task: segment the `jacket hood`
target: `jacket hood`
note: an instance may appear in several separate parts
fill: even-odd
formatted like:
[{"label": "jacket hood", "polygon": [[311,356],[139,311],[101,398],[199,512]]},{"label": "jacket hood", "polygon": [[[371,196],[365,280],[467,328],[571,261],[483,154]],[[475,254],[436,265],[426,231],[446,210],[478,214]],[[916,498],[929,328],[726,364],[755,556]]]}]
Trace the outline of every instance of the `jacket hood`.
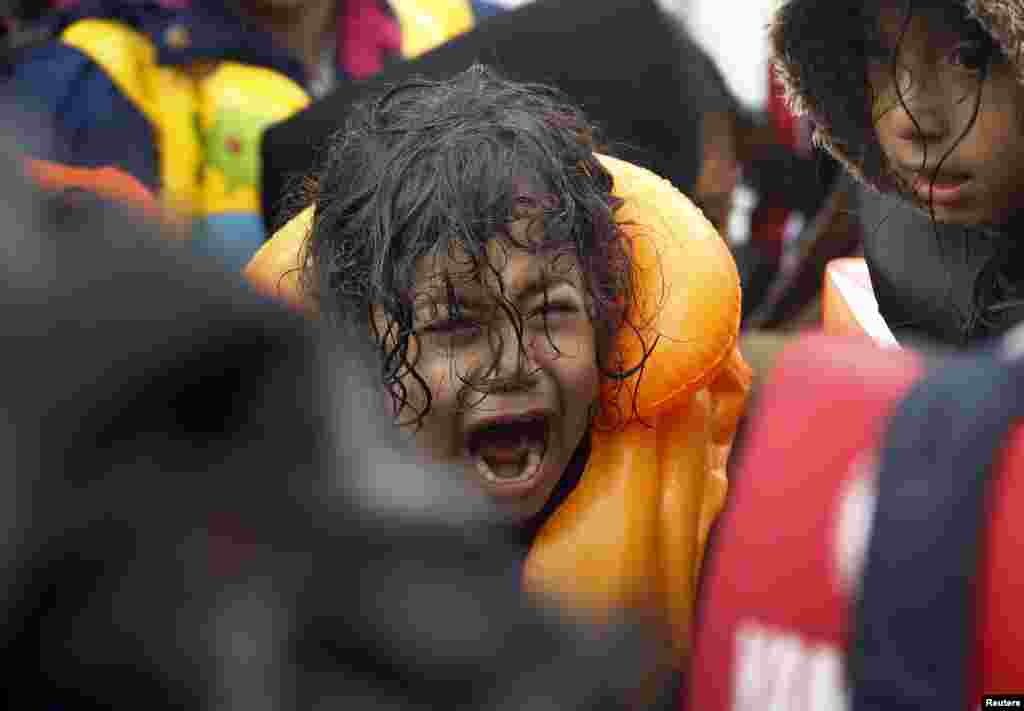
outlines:
[{"label": "jacket hood", "polygon": [[[775,74],[782,86],[787,103],[795,115],[811,117],[814,123],[813,141],[831,154],[858,179],[876,190],[885,190],[888,186],[884,177],[872,130],[866,142],[850,138],[837,124],[856,120],[857,108],[851,105],[837,108],[826,104],[828,92],[819,81],[809,81],[812,70],[816,72],[814,56],[829,52],[830,44],[834,49],[833,38],[816,30],[843,22],[844,9],[854,16],[853,8],[862,3],[838,0],[780,0],[769,27],[770,52]],[[971,16],[977,18],[1001,47],[1015,67],[1019,83],[1024,83],[1024,3],[1019,0],[962,0]],[[866,94],[861,98],[860,111],[867,113]],[[807,52],[793,52],[794,46],[807,46]]]}]

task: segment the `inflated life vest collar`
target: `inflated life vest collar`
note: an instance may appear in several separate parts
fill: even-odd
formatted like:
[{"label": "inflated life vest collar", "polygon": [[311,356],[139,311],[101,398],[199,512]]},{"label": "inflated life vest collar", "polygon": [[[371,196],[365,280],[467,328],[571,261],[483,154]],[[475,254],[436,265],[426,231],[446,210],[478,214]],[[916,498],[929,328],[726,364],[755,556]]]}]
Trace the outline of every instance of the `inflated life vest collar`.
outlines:
[{"label": "inflated life vest collar", "polygon": [[607,156],[598,156],[615,180],[613,194],[624,201],[616,217],[631,244],[637,297],[630,320],[638,329],[625,329],[619,335],[619,349],[626,367],[640,363],[644,349],[651,351],[641,371],[625,381],[624,387],[609,387],[605,393],[606,403],[629,419],[653,417],[673,407],[707,383],[734,348],[741,315],[741,292],[738,274],[728,247],[699,209],[666,180],[641,167]]}]

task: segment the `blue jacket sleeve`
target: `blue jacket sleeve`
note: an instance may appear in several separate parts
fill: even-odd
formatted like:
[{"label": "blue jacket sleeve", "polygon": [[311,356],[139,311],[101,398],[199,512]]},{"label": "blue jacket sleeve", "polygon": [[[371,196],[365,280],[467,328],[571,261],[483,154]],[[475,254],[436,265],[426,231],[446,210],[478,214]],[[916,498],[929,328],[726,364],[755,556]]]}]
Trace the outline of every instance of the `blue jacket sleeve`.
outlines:
[{"label": "blue jacket sleeve", "polygon": [[102,68],[76,48],[54,41],[38,47],[25,54],[13,69],[9,89],[26,111],[39,114],[40,122],[48,125],[53,134],[52,140],[36,142],[28,150],[35,157],[76,166],[114,165],[130,174],[154,191],[158,191],[160,170],[154,130],[146,117],[118,88]]},{"label": "blue jacket sleeve", "polygon": [[505,11],[503,7],[487,0],[471,0],[471,4],[476,22],[479,22],[487,18],[498,14]]}]

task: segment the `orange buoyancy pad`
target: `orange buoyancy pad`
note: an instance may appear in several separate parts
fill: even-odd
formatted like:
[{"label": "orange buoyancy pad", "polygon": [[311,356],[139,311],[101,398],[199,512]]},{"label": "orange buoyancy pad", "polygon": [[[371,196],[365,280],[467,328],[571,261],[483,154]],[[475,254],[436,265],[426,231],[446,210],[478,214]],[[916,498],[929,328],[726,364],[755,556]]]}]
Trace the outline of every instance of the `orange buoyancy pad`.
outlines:
[{"label": "orange buoyancy pad", "polygon": [[[627,417],[614,428],[594,431],[591,454],[580,483],[543,526],[533,544],[524,568],[524,583],[528,590],[556,596],[574,609],[603,618],[619,609],[635,609],[662,623],[683,665],[691,645],[695,591],[708,531],[723,506],[727,488],[725,464],[750,385],[751,373],[736,346],[740,320],[740,282],[728,247],[699,210],[666,180],[624,161],[602,156],[598,157],[613,176],[614,193],[625,202],[615,216],[631,245],[639,297],[631,316],[641,333],[621,333],[619,345],[627,366],[637,364],[645,347],[655,344],[642,373],[604,391],[606,409],[615,409]],[[304,244],[311,230],[314,208],[310,206],[279,231],[253,258],[244,274],[262,292],[310,311],[316,307],[302,294],[299,268],[303,267]]]},{"label": "orange buoyancy pad", "polygon": [[542,528],[534,542],[527,560],[525,576],[528,589],[570,602],[575,607],[597,613],[615,610],[623,601],[646,606],[659,602],[661,595],[654,596],[647,575],[657,564],[659,504],[661,487],[656,430],[634,421],[612,432],[596,431],[592,434],[591,452],[583,478],[567,499]]},{"label": "orange buoyancy pad", "polygon": [[316,303],[303,292],[302,281],[306,251],[304,246],[311,231],[315,206],[310,205],[293,218],[265,242],[245,267],[243,275],[257,291],[295,308],[312,314],[316,312]]},{"label": "orange buoyancy pad", "polygon": [[599,156],[602,163],[614,177],[614,194],[625,202],[615,216],[631,242],[638,298],[631,317],[634,325],[639,326],[640,334],[627,327],[619,336],[619,348],[627,368],[640,364],[643,352],[658,342],[642,372],[630,378],[623,387],[606,390],[606,396],[618,404],[617,410],[629,419],[656,415],[705,385],[729,356],[736,342],[741,316],[740,278],[727,245],[701,211],[668,181],[643,168],[615,158]]},{"label": "orange buoyancy pad", "polygon": [[639,297],[632,319],[642,330],[619,335],[627,366],[636,364],[644,349],[654,345],[641,374],[628,380],[625,387],[605,390],[606,402],[628,418],[610,431],[594,431],[590,458],[578,486],[545,523],[531,547],[523,575],[526,588],[564,601],[571,609],[587,611],[601,619],[618,610],[632,610],[660,623],[682,666],[691,647],[696,586],[709,529],[723,506],[727,488],[725,464],[750,385],[750,371],[736,347],[740,318],[740,287],[735,265],[725,243],[699,210],[669,183],[650,172],[616,159],[600,158],[614,177],[614,193],[625,201],[617,217],[632,245]]}]

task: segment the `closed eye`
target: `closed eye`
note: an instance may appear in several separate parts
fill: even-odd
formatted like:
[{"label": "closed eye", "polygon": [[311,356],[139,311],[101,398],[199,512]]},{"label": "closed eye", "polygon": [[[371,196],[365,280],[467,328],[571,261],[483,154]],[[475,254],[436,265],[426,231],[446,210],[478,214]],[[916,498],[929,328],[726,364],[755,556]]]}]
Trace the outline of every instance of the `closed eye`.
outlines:
[{"label": "closed eye", "polygon": [[995,57],[996,52],[992,42],[983,40],[961,42],[953,49],[949,57],[950,64],[971,71],[978,71],[987,67]]},{"label": "closed eye", "polygon": [[480,323],[473,319],[462,317],[454,317],[435,321],[425,326],[421,329],[423,333],[447,336],[470,336],[475,335],[480,331],[481,327]]},{"label": "closed eye", "polygon": [[542,304],[531,313],[531,317],[540,316],[547,316],[562,314],[573,314],[579,312],[579,307],[574,301],[568,300],[556,300],[554,301],[548,301]]}]

